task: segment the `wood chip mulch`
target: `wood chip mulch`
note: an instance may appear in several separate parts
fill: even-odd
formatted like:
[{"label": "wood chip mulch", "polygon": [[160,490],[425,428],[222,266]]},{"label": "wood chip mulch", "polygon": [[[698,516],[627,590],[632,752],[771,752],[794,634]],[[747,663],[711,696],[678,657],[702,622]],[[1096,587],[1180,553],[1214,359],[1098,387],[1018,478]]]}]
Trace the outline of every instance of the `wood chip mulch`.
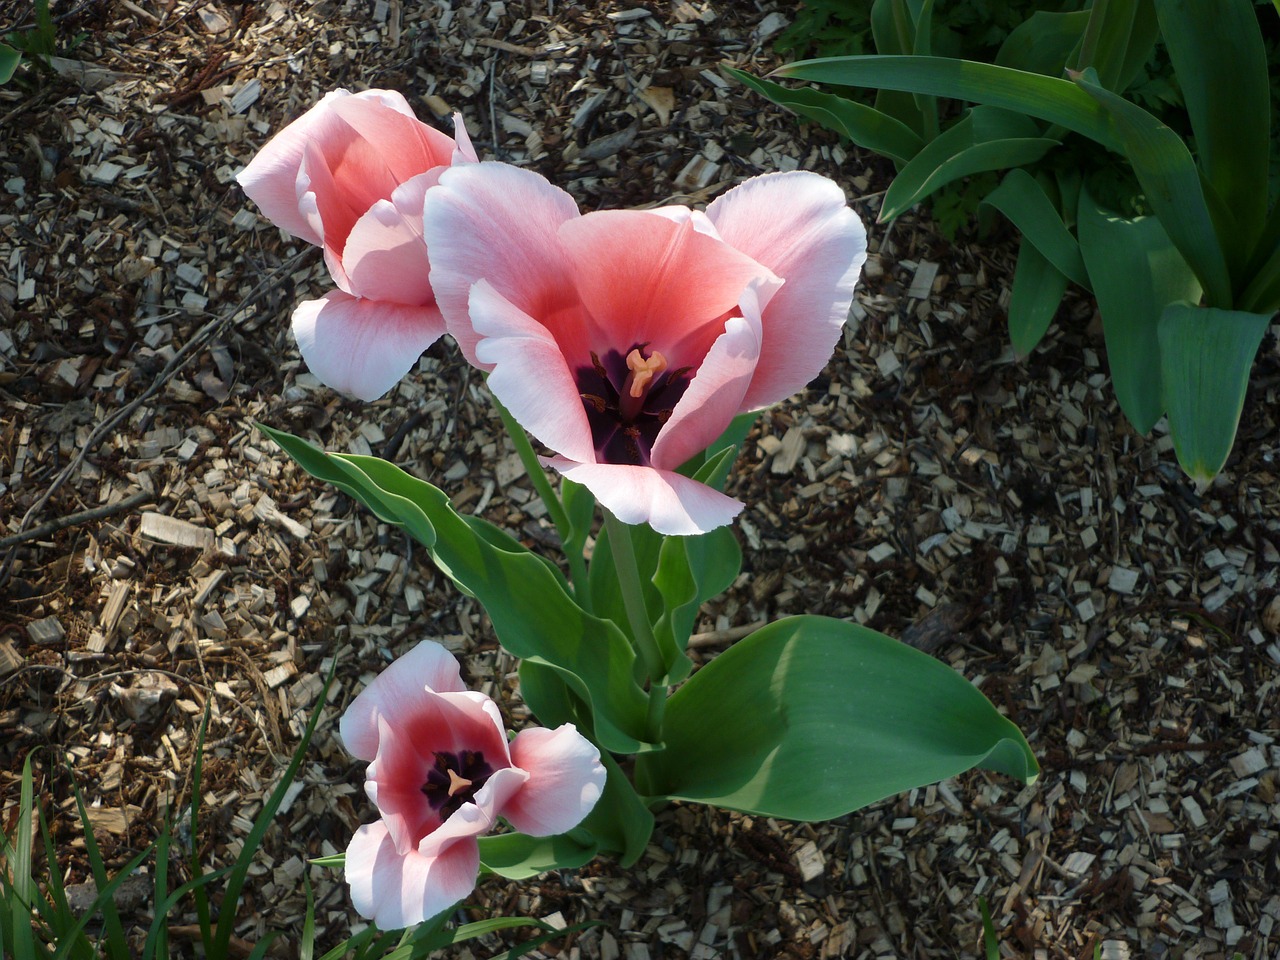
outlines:
[{"label": "wood chip mulch", "polygon": [[[298,470],[253,428],[266,422],[339,450],[384,455],[450,492],[457,503],[541,545],[551,529],[475,375],[448,344],[437,344],[389,398],[366,405],[333,394],[305,371],[287,330],[292,306],[329,288],[319,255],[262,221],[232,179],[270,134],[335,86],[399,88],[430,123],[461,109],[481,154],[534,168],[573,192],[585,209],[705,200],[753,173],[800,168],[836,177],[871,224],[891,169],[774,108],[720,76],[721,60],[763,73],[793,5],[702,0],[668,3],[129,0],[55,4],[60,40],[86,35],[55,71],[0,90],[0,823],[11,833],[22,759],[37,747],[38,783],[70,882],[87,878],[69,776],[83,787],[108,864],[118,868],[155,836],[167,807],[187,796],[198,719],[210,708],[202,831],[183,835],[209,869],[230,862],[283,768],[334,660],[338,679],[298,784],[259,853],[235,929],[242,949],[283,928],[277,956],[296,956],[307,858],[337,852],[372,811],[335,732],[342,707],[389,658],[430,635],[458,652],[475,687],[503,696],[520,723],[512,660],[498,650],[487,622],[404,536]],[[1032,788],[981,771],[908,793],[836,821],[806,826],[676,804],[661,813],[649,855],[632,871],[603,862],[518,884],[485,880],[467,912],[607,923],[541,950],[566,958],[940,958],[982,956],[978,899],[988,901],[1007,957],[1268,958],[1280,952],[1280,717],[1280,503],[1276,340],[1263,344],[1232,461],[1202,494],[1178,471],[1167,433],[1136,437],[1116,407],[1092,303],[1070,298],[1045,344],[1026,362],[1012,357],[1004,327],[1014,243],[1012,234],[945,241],[921,214],[872,228],[871,255],[843,344],[823,377],[759,419],[734,478],[747,567],[730,593],[706,607],[693,648],[708,660],[757,622],[806,611],[854,619],[919,646],[963,672],[1026,731],[1045,769]],[[321,946],[338,942],[356,920],[337,874],[314,867]],[[489,957],[517,939],[488,939],[450,956]],[[125,917],[144,930],[152,905],[142,900]]]}]

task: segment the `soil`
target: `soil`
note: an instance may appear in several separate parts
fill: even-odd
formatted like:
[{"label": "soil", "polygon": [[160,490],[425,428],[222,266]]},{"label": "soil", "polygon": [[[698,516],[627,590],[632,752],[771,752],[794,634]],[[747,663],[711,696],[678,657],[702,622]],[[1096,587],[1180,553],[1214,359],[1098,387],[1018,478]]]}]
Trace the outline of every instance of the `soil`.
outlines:
[{"label": "soil", "polygon": [[[534,168],[573,193],[584,209],[705,201],[754,173],[801,167],[836,178],[871,228],[871,254],[844,339],[823,376],[758,419],[731,481],[747,563],[731,591],[703,608],[693,649],[703,663],[757,622],[803,612],[851,619],[917,645],[967,676],[1025,731],[1044,769],[1031,788],[982,771],[897,796],[833,822],[797,824],[678,804],[661,812],[648,855],[629,871],[604,861],[519,883],[485,879],[460,913],[471,920],[512,913],[597,926],[539,948],[543,957],[933,958],[983,956],[980,904],[988,903],[1004,957],[1273,957],[1280,949],[1280,746],[1278,360],[1274,337],[1263,344],[1231,461],[1209,489],[1197,492],[1178,469],[1166,430],[1135,436],[1115,404],[1092,301],[1072,292],[1044,344],[1028,359],[1012,355],[1005,316],[1016,235],[942,237],[922,212],[875,224],[890,166],[762,101],[717,72],[722,60],[761,74],[779,62],[771,44],[795,8],[782,2],[513,2],[66,0],[53,6],[63,59],[0,87],[0,820],[13,835],[22,762],[31,755],[63,876],[80,883],[89,873],[71,783],[81,786],[107,866],[117,870],[159,834],[167,808],[188,798],[199,722],[208,706],[200,830],[180,836],[208,870],[231,862],[293,750],[332,664],[337,679],[288,804],[264,839],[236,916],[240,951],[283,929],[270,955],[296,957],[307,871],[316,889],[318,944],[326,950],[358,924],[339,873],[304,861],[339,851],[372,810],[335,731],[343,706],[392,657],[427,636],[456,650],[474,687],[500,696],[522,723],[512,660],[497,647],[487,621],[402,533],[301,472],[252,426],[266,422],[331,449],[384,455],[540,549],[551,533],[476,374],[442,341],[389,397],[368,405],[328,391],[306,372],[288,330],[293,305],[330,289],[320,256],[263,221],[232,179],[270,135],[334,87],[400,89],[428,123],[460,109],[481,155]],[[190,957],[194,913],[186,902],[169,915],[177,955]],[[453,949],[448,956],[499,956],[528,930]],[[146,931],[154,903],[122,905],[130,929]],[[170,864],[175,881],[188,878],[185,853]]]}]

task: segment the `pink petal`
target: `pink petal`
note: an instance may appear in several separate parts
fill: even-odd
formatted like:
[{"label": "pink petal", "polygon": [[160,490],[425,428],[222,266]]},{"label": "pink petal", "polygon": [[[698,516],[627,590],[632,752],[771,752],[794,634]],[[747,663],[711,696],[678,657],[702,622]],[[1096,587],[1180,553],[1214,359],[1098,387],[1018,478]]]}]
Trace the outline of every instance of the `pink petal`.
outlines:
[{"label": "pink petal", "polygon": [[358,913],[385,930],[401,929],[421,922],[447,910],[474,890],[480,863],[478,845],[474,839],[455,842],[433,857],[427,857],[414,850],[403,856],[398,854],[384,824],[376,822],[359,828],[347,848],[344,871],[351,890],[352,902]]},{"label": "pink petal", "polygon": [[548,330],[501,295],[485,279],[474,284],[470,299],[471,327],[480,338],[475,347],[476,361],[492,371],[488,379],[488,387],[523,427],[551,449],[575,460],[591,462],[595,459],[591,430],[577,385],[558,344]]},{"label": "pink petal", "polygon": [[455,149],[450,162],[456,164],[466,162],[478,162],[479,160],[466,129],[464,120],[461,112],[455,112],[452,117],[454,128]]},{"label": "pink petal", "polygon": [[415,176],[396,188],[390,200],[379,200],[355,223],[346,241],[342,261],[352,295],[410,305],[426,305],[434,302],[429,277],[428,252],[422,234],[422,209],[426,191],[437,182],[444,168]]},{"label": "pink petal", "polygon": [[342,263],[342,254],[348,234],[368,206],[356,207],[338,189],[321,148],[317,143],[306,144],[297,180],[297,207],[313,231],[321,236],[326,264],[335,283],[345,292],[350,293],[349,281]]},{"label": "pink petal", "polygon": [[566,346],[557,325],[560,315],[576,313],[570,270],[557,242],[556,231],[561,224],[579,216],[574,199],[536,173],[496,162],[453,165],[427,195],[424,212],[424,231],[432,262],[431,283],[447,326],[470,363],[476,364],[475,347],[481,336],[472,329],[468,316],[468,300],[473,283],[483,278],[520,310],[546,324]]},{"label": "pink petal", "polygon": [[411,369],[419,357],[444,331],[444,323],[435,305],[411,306],[353,297],[340,291],[333,291],[320,300],[304,302],[297,307],[292,317],[293,329],[300,350],[312,373],[328,386],[367,401],[375,400],[391,389]]},{"label": "pink petal", "polygon": [[402,183],[435,167],[449,165],[455,148],[453,139],[416,119],[402,95],[391,91],[366,91],[377,95],[364,97],[358,96],[335,102],[334,110],[359,136],[368,147],[367,155],[356,158],[347,153],[335,166],[335,173],[341,186],[347,189],[359,189],[360,185],[348,179],[365,175],[365,165],[376,161],[387,172],[394,183]]},{"label": "pink petal", "polygon": [[461,679],[458,661],[440,644],[426,639],[395,660],[373,679],[350,704],[340,721],[340,736],[348,752],[361,760],[370,761],[376,756],[378,745],[377,716],[383,716],[393,723],[399,718],[433,706],[432,693],[461,692],[466,689]]},{"label": "pink petal", "polygon": [[755,177],[732,189],[709,206],[706,213],[726,242],[765,265],[786,281],[782,290],[771,300],[763,314],[763,342],[761,360],[745,401],[748,410],[765,406],[798,391],[824,368],[840,335],[866,255],[866,234],[860,218],[847,206],[843,191],[831,179],[800,171]]},{"label": "pink petal", "polygon": [[577,463],[561,457],[542,458],[543,463],[590,490],[601,504],[626,524],[648,523],[656,532],[669,535],[697,535],[727,524],[742,510],[743,504],[707,486],[672,471],[632,465]]},{"label": "pink petal", "polygon": [[[431,768],[433,758],[430,752],[420,750],[412,738],[420,724],[390,723],[385,715],[376,714],[377,754],[367,770],[366,793],[376,806],[398,851],[403,854],[417,847],[419,839],[440,825],[439,816],[426,799],[421,789]],[[424,717],[427,723],[436,724]]]},{"label": "pink petal", "polygon": [[743,317],[732,318],[726,322],[723,334],[717,338],[654,442],[651,458],[657,468],[673,470],[706,448],[722,434],[742,408],[742,403],[760,358],[761,328],[755,285],[751,285],[743,296]]},{"label": "pink petal", "polygon": [[488,832],[496,826],[499,813],[529,780],[529,773],[514,767],[495,771],[476,794],[472,801],[463,803],[440,828],[423,837],[417,851],[424,856],[436,856],[445,852],[454,844]]},{"label": "pink petal", "polygon": [[[697,364],[722,327],[703,329],[735,307],[744,288],[752,280],[772,276],[767,269],[731,247],[695,229],[691,218],[681,222],[644,211],[599,211],[565,223],[559,230],[560,241],[574,265],[578,295],[603,334],[598,346],[626,352],[636,343],[649,343],[675,366]],[[705,345],[696,355],[672,355],[673,347],[696,331],[704,331]]]},{"label": "pink petal", "polygon": [[236,177],[247,196],[256,203],[268,219],[285,231],[315,245],[323,244],[323,238],[298,210],[297,178],[307,143],[316,140],[339,143],[356,135],[333,109],[336,102],[351,96],[349,91],[341,89],[329,93],[313,107],[274,136]]},{"label": "pink petal", "polygon": [[598,749],[581,735],[571,723],[555,729],[525,728],[511,742],[512,759],[516,766],[528,772],[530,778],[500,811],[516,830],[534,836],[548,836],[566,832],[579,824],[591,811],[600,798],[606,779],[606,771],[601,762]]}]

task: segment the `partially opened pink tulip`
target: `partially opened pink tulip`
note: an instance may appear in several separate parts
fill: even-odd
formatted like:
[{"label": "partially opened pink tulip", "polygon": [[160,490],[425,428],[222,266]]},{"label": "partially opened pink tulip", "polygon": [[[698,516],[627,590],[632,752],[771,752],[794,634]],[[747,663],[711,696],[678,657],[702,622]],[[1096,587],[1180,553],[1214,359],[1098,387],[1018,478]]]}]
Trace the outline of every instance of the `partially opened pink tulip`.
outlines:
[{"label": "partially opened pink tulip", "polygon": [[369,762],[365,790],[380,812],[380,820],[359,828],[346,851],[345,870],[356,910],[384,930],[408,927],[444,911],[474,890],[480,861],[477,837],[493,828],[501,816],[519,831],[536,837],[568,832],[586,817],[600,797],[607,777],[597,749],[569,723],[556,729],[527,728],[508,743],[498,708],[489,697],[464,689],[456,659],[441,645],[426,640],[387,667],[351,704],[340,721],[341,738],[352,755]]},{"label": "partially opened pink tulip", "polygon": [[311,371],[326,384],[366,400],[376,399],[396,384],[445,329],[430,283],[428,252],[421,233],[424,196],[452,163],[477,160],[459,114],[454,117],[456,140],[417,120],[404,97],[395,91],[369,90],[354,94],[337,89],[271,139],[237,177],[245,192],[279,228],[323,248],[326,264],[338,290],[298,306],[291,321],[299,347]]},{"label": "partially opened pink tulip", "polygon": [[756,177],[727,192],[702,213],[682,207],[580,214],[571,197],[533,172],[494,162],[454,168],[446,172],[425,202],[425,236],[433,254],[432,283],[450,331],[472,363],[489,372],[488,386],[526,429],[557,454],[544,462],[589,488],[601,504],[626,523],[647,523],[663,534],[696,534],[729,523],[743,504],[677,473],[675,469],[713,442],[738,414],[763,408],[801,389],[826,363],[841,332],[866,253],[865,229],[834,181],[802,171]]}]

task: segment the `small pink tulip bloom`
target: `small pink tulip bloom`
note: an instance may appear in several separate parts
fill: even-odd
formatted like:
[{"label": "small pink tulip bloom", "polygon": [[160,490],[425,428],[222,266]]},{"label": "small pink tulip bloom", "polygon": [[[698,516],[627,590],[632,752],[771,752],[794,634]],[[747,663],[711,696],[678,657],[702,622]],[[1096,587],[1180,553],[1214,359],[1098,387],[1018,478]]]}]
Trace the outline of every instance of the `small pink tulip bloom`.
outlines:
[{"label": "small pink tulip bloom", "polygon": [[356,910],[383,929],[403,929],[444,911],[474,890],[480,861],[477,837],[494,828],[500,816],[525,835],[548,836],[569,831],[585,818],[602,795],[606,774],[597,749],[569,723],[556,729],[526,728],[508,742],[497,705],[485,695],[464,689],[456,659],[442,645],[426,640],[387,667],[353,701],[340,721],[340,735],[349,753],[368,762],[365,792],[378,808],[380,820],[359,828],[346,851],[345,870]]},{"label": "small pink tulip bloom", "polygon": [[354,94],[337,89],[271,139],[237,177],[245,192],[271,221],[290,234],[323,247],[326,264],[338,290],[298,306],[291,319],[295,336],[308,367],[324,383],[368,401],[387,392],[410,370],[420,354],[446,330],[430,285],[428,252],[422,234],[423,199],[450,164],[477,160],[459,114],[454,117],[456,140],[417,120],[405,98],[395,91],[369,90]]},{"label": "small pink tulip bloom", "polygon": [[446,323],[470,362],[489,372],[488,386],[524,427],[557,455],[543,462],[590,489],[599,502],[627,524],[648,523],[661,534],[699,534],[732,521],[743,504],[675,472],[680,465],[709,446],[738,414],[763,408],[801,390],[826,365],[843,327],[866,251],[865,229],[837,184],[814,173],[769,174],[746,181],[710,204],[705,213],[682,207],[580,214],[572,198],[537,174],[497,162],[449,169],[425,202],[425,236],[433,254],[432,282]]}]

